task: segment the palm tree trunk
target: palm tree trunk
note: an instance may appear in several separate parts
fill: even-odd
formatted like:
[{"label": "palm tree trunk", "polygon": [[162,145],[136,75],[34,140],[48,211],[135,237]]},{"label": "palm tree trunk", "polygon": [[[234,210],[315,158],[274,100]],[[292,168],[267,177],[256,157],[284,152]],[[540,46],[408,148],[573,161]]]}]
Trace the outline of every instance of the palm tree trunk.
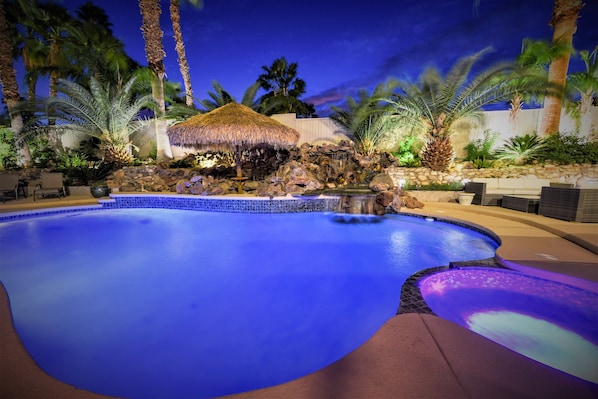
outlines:
[{"label": "palm tree trunk", "polygon": [[12,112],[20,100],[20,96],[16,77],[16,73],[11,55],[12,53],[11,42],[4,7],[4,1],[0,0],[0,82],[5,100],[10,116],[11,126],[15,139],[15,144],[17,148],[17,161],[20,166],[27,166],[31,165],[32,161],[28,145],[21,134],[23,126],[23,119],[19,112],[14,113]]},{"label": "palm tree trunk", "polygon": [[185,88],[186,98],[186,106],[193,107],[193,91],[191,83],[188,61],[187,62],[186,54],[180,21],[180,0],[170,0],[170,15],[172,23],[175,43],[175,47],[178,57],[178,61]]},{"label": "palm tree trunk", "polygon": [[[541,133],[545,135],[555,133],[559,131],[562,106],[562,101],[564,93],[564,88],[567,75],[570,56],[570,50],[566,54],[554,60],[550,63],[548,77],[548,84],[558,88],[556,93],[546,96],[543,108],[541,128]],[[584,5],[581,0],[555,0],[553,10],[553,14],[551,24],[554,29],[552,44],[564,43],[572,47],[573,36],[577,28],[576,22],[579,16],[580,11]]]},{"label": "palm tree trunk", "polygon": [[145,42],[145,50],[149,68],[155,73],[156,81],[152,86],[152,92],[154,99],[157,103],[159,108],[155,126],[156,130],[157,160],[164,161],[172,159],[172,152],[167,134],[167,125],[160,120],[165,114],[165,104],[163,82],[165,71],[163,61],[165,54],[162,43],[163,32],[160,26],[160,18],[161,10],[159,0],[139,0],[139,5],[142,18],[142,30]]}]

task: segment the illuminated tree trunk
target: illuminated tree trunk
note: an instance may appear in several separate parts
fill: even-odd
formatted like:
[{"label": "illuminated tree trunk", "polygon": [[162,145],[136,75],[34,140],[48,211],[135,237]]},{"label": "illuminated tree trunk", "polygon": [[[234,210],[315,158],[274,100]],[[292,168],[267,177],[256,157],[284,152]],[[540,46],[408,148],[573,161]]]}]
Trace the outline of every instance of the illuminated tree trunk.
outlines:
[{"label": "illuminated tree trunk", "polygon": [[23,126],[23,120],[21,114],[17,112],[12,112],[20,100],[20,96],[16,77],[16,73],[12,59],[12,52],[11,43],[4,7],[4,1],[0,0],[0,83],[2,87],[4,97],[10,116],[11,126],[14,136],[17,149],[17,161],[20,166],[29,166],[32,162],[29,148],[21,134]]},{"label": "illuminated tree trunk", "polygon": [[142,16],[142,30],[145,43],[145,50],[149,68],[155,75],[152,87],[152,92],[154,99],[158,105],[157,119],[155,117],[155,122],[157,153],[157,161],[164,161],[172,159],[172,152],[167,134],[167,125],[163,120],[165,113],[165,104],[163,80],[165,75],[165,70],[163,62],[165,55],[162,43],[163,32],[160,26],[160,18],[161,10],[159,0],[139,0],[139,5]]},{"label": "illuminated tree trunk", "polygon": [[[547,135],[557,133],[559,129],[565,83],[566,81],[570,56],[570,50],[562,56],[557,58],[550,63],[548,77],[548,83],[555,86],[555,93],[546,96],[543,107],[541,127],[541,134]],[[580,11],[584,5],[581,0],[555,0],[553,8],[553,13],[551,24],[554,30],[552,44],[564,43],[572,47],[573,36],[577,28],[576,22],[579,16]]]},{"label": "illuminated tree trunk", "polygon": [[170,13],[173,29],[173,34],[175,42],[175,48],[177,53],[180,71],[182,76],[185,89],[186,101],[186,106],[193,107],[193,91],[191,83],[188,61],[187,61],[185,48],[182,33],[180,21],[180,0],[170,0]]}]

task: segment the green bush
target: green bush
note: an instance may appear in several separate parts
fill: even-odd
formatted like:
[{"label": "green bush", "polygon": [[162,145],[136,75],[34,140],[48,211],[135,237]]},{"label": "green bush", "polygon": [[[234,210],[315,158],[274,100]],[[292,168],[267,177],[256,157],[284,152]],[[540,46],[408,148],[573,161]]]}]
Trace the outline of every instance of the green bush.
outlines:
[{"label": "green bush", "polygon": [[463,184],[458,182],[446,183],[441,183],[435,182],[429,183],[424,185],[414,184],[407,182],[403,187],[404,190],[413,191],[459,191],[463,190]]},{"label": "green bush", "polygon": [[485,168],[489,168],[493,166],[493,161],[496,157],[495,153],[492,148],[499,135],[497,132],[492,132],[489,130],[484,130],[484,137],[481,139],[474,140],[466,145],[464,148],[466,152],[465,161],[470,161],[478,169]]},{"label": "green bush", "polygon": [[574,135],[556,134],[552,134],[545,139],[544,152],[538,157],[538,161],[543,162],[550,161],[559,164],[585,163],[598,164],[598,141],[589,141]]},{"label": "green bush", "polygon": [[417,136],[413,135],[409,135],[400,142],[397,150],[391,153],[399,162],[399,166],[412,167],[417,167],[421,165],[421,161],[419,157],[418,152],[414,147],[415,144],[418,140]]},{"label": "green bush", "polygon": [[13,140],[14,138],[13,134],[11,130],[7,128],[0,128],[0,167],[5,170],[17,168],[17,155]]}]

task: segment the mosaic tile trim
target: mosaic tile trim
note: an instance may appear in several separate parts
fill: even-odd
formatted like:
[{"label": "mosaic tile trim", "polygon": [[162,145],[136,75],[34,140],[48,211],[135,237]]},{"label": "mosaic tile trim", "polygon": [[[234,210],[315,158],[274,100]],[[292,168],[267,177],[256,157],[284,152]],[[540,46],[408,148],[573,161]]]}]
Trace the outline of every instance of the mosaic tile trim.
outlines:
[{"label": "mosaic tile trim", "polygon": [[103,209],[101,205],[90,205],[88,206],[78,206],[55,208],[48,208],[41,210],[35,210],[27,211],[15,212],[0,214],[0,222],[7,222],[26,219],[30,218],[69,213],[77,212],[94,211],[98,210]]},{"label": "mosaic tile trim", "polygon": [[460,262],[452,262],[447,266],[442,266],[426,269],[418,272],[410,276],[403,285],[401,291],[400,303],[397,314],[418,313],[436,315],[428,306],[423,297],[419,288],[419,281],[425,277],[441,272],[457,268],[474,267],[478,267],[494,268],[506,270],[511,270],[496,263],[493,258],[483,260]]},{"label": "mosaic tile trim", "polygon": [[224,197],[204,197],[181,195],[174,196],[162,195],[111,195],[111,200],[100,200],[103,209],[128,208],[163,208],[187,210],[210,211],[240,213],[287,213],[310,212],[323,212],[334,211],[340,198],[328,197],[304,199],[292,198],[240,198],[228,199]]}]

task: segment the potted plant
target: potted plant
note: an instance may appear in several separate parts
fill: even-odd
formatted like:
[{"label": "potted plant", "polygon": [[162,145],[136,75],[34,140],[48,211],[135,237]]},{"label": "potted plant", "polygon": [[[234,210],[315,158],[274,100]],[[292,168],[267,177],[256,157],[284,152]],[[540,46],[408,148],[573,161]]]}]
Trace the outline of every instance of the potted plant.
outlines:
[{"label": "potted plant", "polygon": [[93,184],[90,188],[90,191],[93,197],[96,198],[104,197],[109,195],[111,191],[106,182],[102,180],[103,181],[98,181]]}]

